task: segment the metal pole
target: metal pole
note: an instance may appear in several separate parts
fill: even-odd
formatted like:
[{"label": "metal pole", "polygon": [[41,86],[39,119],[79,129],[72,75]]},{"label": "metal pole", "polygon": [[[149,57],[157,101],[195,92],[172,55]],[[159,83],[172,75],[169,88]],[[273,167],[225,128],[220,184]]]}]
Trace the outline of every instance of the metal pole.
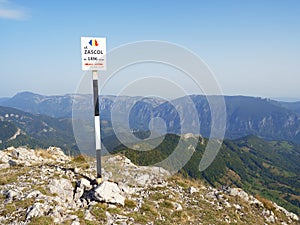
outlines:
[{"label": "metal pole", "polygon": [[92,72],[93,80],[93,87],[94,107],[94,112],[95,126],[95,130],[96,150],[96,154],[97,170],[96,183],[99,184],[102,182],[101,167],[101,144],[100,121],[99,102],[98,83],[98,72],[97,70],[93,70]]}]

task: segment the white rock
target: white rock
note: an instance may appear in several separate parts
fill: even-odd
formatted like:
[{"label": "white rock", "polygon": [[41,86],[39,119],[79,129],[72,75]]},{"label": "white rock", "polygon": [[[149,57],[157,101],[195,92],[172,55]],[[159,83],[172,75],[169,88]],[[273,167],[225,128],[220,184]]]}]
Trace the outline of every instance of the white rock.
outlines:
[{"label": "white rock", "polygon": [[81,178],[78,183],[78,186],[84,190],[88,191],[92,189],[92,185],[89,183],[91,182],[84,178]]},{"label": "white rock", "polygon": [[223,203],[226,208],[231,208],[232,207],[230,203],[226,201],[223,202]]},{"label": "white rock", "polygon": [[212,200],[217,200],[217,198],[215,194],[215,192],[209,192],[204,196],[207,198],[214,199]]},{"label": "white rock", "polygon": [[6,151],[4,151],[0,150],[0,161],[4,163],[8,163],[8,162],[11,158],[8,156]]},{"label": "white rock", "polygon": [[175,210],[178,211],[179,211],[183,210],[182,206],[180,206],[182,205],[176,202],[172,202],[173,205]]},{"label": "white rock", "polygon": [[126,164],[132,165],[132,163],[130,159],[126,158],[124,160],[125,165]]},{"label": "white rock", "polygon": [[145,186],[149,179],[150,179],[150,175],[148,174],[144,174],[140,176],[138,176],[137,174],[136,179],[137,184],[141,186]]},{"label": "white rock", "polygon": [[244,201],[248,202],[249,200],[249,195],[243,190],[239,188],[231,188],[229,191],[229,195],[233,196],[237,196],[244,200]]},{"label": "white rock", "polygon": [[288,212],[286,215],[291,218],[291,219],[295,221],[299,221],[299,217],[295,214],[291,212]]},{"label": "white rock", "polygon": [[22,194],[19,190],[15,189],[16,190],[10,190],[4,191],[4,195],[6,196],[7,200],[7,201],[11,201],[17,199],[18,197],[19,199]]},{"label": "white rock", "polygon": [[107,225],[114,224],[114,221],[112,215],[108,212],[107,211],[105,212],[107,221]]},{"label": "white rock", "polygon": [[94,191],[94,197],[93,195],[94,200],[102,202],[104,201],[105,202],[115,204],[119,204],[123,206],[124,206],[125,198],[121,195],[121,191],[117,184],[111,182],[105,181],[99,185]]},{"label": "white rock", "polygon": [[52,211],[50,214],[50,216],[54,218],[54,223],[60,223],[60,224],[62,223],[64,219],[63,216],[65,209],[65,208],[59,205],[56,205],[54,209],[50,210]]},{"label": "white rock", "polygon": [[49,182],[48,188],[52,194],[57,194],[59,198],[63,201],[66,201],[70,203],[73,201],[73,187],[71,181],[63,178],[59,179],[61,180],[53,179]]},{"label": "white rock", "polygon": [[132,194],[136,191],[135,190],[134,188],[131,188],[126,184],[122,182],[120,182],[119,181],[118,186],[122,192],[124,192],[126,194]]},{"label": "white rock", "polygon": [[265,218],[268,223],[275,223],[275,217],[273,215],[269,215],[271,216]]},{"label": "white rock", "polygon": [[32,191],[26,195],[26,198],[36,198],[43,195],[40,191],[36,190]]},{"label": "white rock", "polygon": [[259,207],[264,207],[263,203],[261,202],[257,199],[251,196],[250,199],[249,203],[255,205]]},{"label": "white rock", "polygon": [[2,169],[6,169],[10,167],[11,166],[7,163],[2,163],[4,164],[0,164],[0,171]]},{"label": "white rock", "polygon": [[50,208],[47,204],[39,203],[35,203],[35,204],[27,209],[26,218],[28,220],[32,218],[33,217],[39,217],[44,215],[48,212]]},{"label": "white rock", "polygon": [[233,204],[233,205],[237,210],[241,210],[243,208],[241,206],[237,204]]},{"label": "white rock", "polygon": [[80,225],[80,222],[77,220],[76,220],[72,222],[71,225]]},{"label": "white rock", "polygon": [[75,194],[74,195],[74,201],[77,202],[82,196],[84,192],[84,189],[80,188],[81,187],[77,187],[76,190]]},{"label": "white rock", "polygon": [[84,216],[85,220],[94,221],[97,219],[91,214],[89,210],[87,210],[86,209],[85,214]]},{"label": "white rock", "polygon": [[188,189],[188,193],[192,194],[195,193],[199,192],[199,190],[194,187],[189,187]]}]

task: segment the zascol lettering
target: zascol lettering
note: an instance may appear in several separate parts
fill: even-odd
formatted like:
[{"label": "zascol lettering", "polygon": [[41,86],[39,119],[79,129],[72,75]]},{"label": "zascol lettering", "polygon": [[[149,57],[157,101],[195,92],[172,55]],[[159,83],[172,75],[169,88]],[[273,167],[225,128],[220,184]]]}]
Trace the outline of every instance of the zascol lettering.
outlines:
[{"label": "zascol lettering", "polygon": [[103,51],[101,50],[91,50],[85,49],[84,54],[103,54]]}]

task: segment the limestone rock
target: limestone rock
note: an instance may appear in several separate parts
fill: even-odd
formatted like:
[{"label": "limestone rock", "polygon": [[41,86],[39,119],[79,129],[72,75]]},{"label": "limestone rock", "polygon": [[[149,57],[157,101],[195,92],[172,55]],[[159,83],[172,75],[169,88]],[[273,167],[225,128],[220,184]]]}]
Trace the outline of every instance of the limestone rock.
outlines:
[{"label": "limestone rock", "polygon": [[105,181],[99,185],[94,191],[93,195],[93,199],[97,201],[110,203],[115,204],[119,204],[123,206],[124,206],[125,202],[125,196],[124,198],[121,194],[121,191],[117,184],[111,182]]},{"label": "limestone rock", "polygon": [[178,211],[179,211],[183,210],[182,205],[176,202],[172,202],[173,205],[175,210]]},{"label": "limestone rock", "polygon": [[90,181],[84,178],[81,178],[78,182],[78,184],[77,182],[78,187],[82,188],[84,190],[88,191],[92,189],[92,185],[91,185]]},{"label": "limestone rock", "polygon": [[229,195],[233,196],[237,196],[244,200],[244,201],[248,202],[249,200],[249,195],[243,190],[239,188],[231,188],[229,191]]},{"label": "limestone rock", "polygon": [[195,193],[199,192],[199,190],[194,187],[189,187],[188,189],[188,193],[192,194]]},{"label": "limestone rock", "polygon": [[74,189],[70,180],[62,178],[60,180],[54,179],[50,180],[48,187],[51,193],[53,194],[57,194],[58,197],[63,201],[72,202],[73,200],[73,191]]},{"label": "limestone rock", "polygon": [[28,208],[26,215],[26,219],[28,220],[32,218],[33,217],[39,217],[45,215],[50,209],[50,208],[47,204],[39,203],[35,203],[34,205]]}]

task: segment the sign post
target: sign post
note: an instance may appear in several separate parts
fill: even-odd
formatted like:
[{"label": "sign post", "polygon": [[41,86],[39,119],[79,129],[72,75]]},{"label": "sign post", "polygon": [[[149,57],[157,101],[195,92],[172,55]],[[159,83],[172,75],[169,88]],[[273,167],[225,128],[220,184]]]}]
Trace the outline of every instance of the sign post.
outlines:
[{"label": "sign post", "polygon": [[82,70],[92,70],[93,89],[94,111],[95,138],[96,144],[95,149],[96,147],[96,154],[97,170],[96,183],[99,184],[102,182],[101,167],[101,140],[100,117],[99,101],[98,82],[98,70],[106,70],[106,38],[82,37],[81,36]]}]

